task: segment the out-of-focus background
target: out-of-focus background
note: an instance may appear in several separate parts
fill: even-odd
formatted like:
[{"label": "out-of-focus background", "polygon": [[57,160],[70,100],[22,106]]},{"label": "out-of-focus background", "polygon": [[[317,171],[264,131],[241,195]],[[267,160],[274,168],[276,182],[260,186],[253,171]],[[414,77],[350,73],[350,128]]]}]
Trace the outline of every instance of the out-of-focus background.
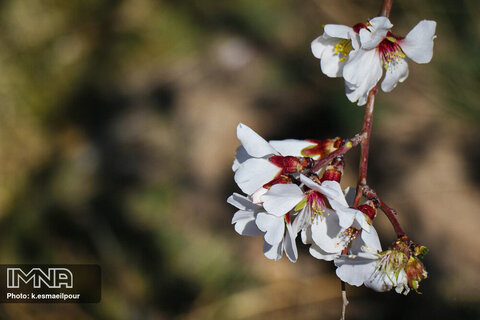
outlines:
[{"label": "out-of-focus background", "polygon": [[[341,302],[339,284],[331,264],[311,258],[303,245],[296,265],[284,258],[274,263],[262,255],[262,238],[240,237],[229,224],[235,209],[224,201],[236,190],[230,168],[238,142],[235,135],[236,124],[244,122],[268,139],[350,137],[360,130],[364,110],[346,100],[342,80],[325,78],[310,51],[310,42],[322,32],[322,24],[333,23],[352,25],[378,13],[381,0],[289,0],[202,0],[44,1],[2,0],[0,7],[0,263],[99,263],[103,272],[102,302],[97,304],[0,304],[0,319],[339,319]],[[438,21],[433,62],[426,65],[410,64],[410,78],[389,94],[379,93],[377,100],[368,180],[386,202],[399,211],[399,218],[412,239],[432,249],[425,261],[430,277],[421,284],[422,295],[411,293],[405,297],[392,292],[380,294],[363,288],[348,287],[347,319],[480,319],[480,209],[480,19],[480,5],[476,0],[394,1],[391,17],[396,35],[405,35],[421,18]],[[381,213],[375,221],[385,248],[394,240],[393,230]],[[358,154],[356,149],[348,155],[344,186],[355,183]]]}]

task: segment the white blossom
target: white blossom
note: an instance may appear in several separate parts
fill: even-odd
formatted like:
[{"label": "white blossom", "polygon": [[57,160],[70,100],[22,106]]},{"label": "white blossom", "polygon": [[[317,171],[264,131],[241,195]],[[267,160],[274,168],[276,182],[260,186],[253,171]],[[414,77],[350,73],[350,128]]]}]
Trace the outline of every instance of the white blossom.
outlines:
[{"label": "white blossom", "polygon": [[399,82],[403,82],[408,76],[408,60],[412,60],[417,63],[428,63],[432,59],[433,51],[433,41],[435,37],[436,21],[421,20],[404,38],[393,35],[390,30],[393,26],[387,17],[377,17],[370,20],[365,27],[359,30],[360,48],[351,53],[343,71],[348,99],[353,102],[358,101],[358,105],[365,105],[369,91],[375,86],[382,76],[385,68],[385,77],[381,85],[382,91],[391,92]]},{"label": "white blossom", "polygon": [[[235,173],[235,181],[243,192],[249,195],[253,194],[282,173],[282,167],[280,167],[269,160],[272,156],[291,157],[301,156],[301,150],[315,144],[304,140],[297,140],[291,139],[283,141],[276,141],[268,142],[247,126],[240,123],[237,128],[237,136],[243,145],[238,148],[232,168]],[[267,190],[260,190],[264,192]]]},{"label": "white blossom", "polygon": [[232,218],[232,224],[235,224],[235,231],[241,235],[252,236],[256,236],[263,235],[264,241],[263,252],[266,257],[273,260],[279,260],[282,256],[283,251],[292,262],[297,262],[298,254],[295,242],[296,235],[293,231],[291,224],[287,216],[283,215],[277,216],[267,213],[262,206],[254,203],[247,197],[234,193],[226,201],[239,209]]},{"label": "white blossom", "polygon": [[348,57],[351,51],[359,48],[359,39],[358,35],[353,28],[343,25],[327,24],[324,28],[324,33],[311,42],[311,48],[313,55],[320,60],[321,69],[323,73],[330,77],[342,77],[343,68],[347,62]]}]

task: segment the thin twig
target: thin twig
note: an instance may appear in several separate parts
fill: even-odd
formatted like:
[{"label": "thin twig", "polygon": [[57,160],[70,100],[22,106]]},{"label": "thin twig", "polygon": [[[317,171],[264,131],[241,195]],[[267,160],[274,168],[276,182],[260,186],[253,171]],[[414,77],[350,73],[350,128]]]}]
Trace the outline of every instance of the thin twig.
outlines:
[{"label": "thin twig", "polygon": [[336,157],[344,154],[354,147],[358,145],[363,140],[364,136],[360,134],[361,135],[357,135],[352,138],[345,141],[343,145],[333,152],[332,152],[326,156],[318,160],[312,169],[313,173],[318,171],[325,165]]},{"label": "thin twig", "polygon": [[341,281],[342,297],[342,308],[341,319],[339,320],[345,320],[345,318],[346,308],[349,303],[348,299],[347,301],[346,291],[345,282]]},{"label": "thin twig", "polygon": [[390,207],[379,198],[377,194],[373,189],[366,185],[362,187],[362,191],[365,196],[369,199],[376,199],[379,203],[380,207],[390,221],[398,237],[404,236],[406,234],[396,217],[397,213],[394,209]]},{"label": "thin twig", "polygon": [[393,0],[384,0],[382,7],[379,14],[381,16],[389,17],[389,16],[393,2]]},{"label": "thin twig", "polygon": [[361,144],[361,155],[360,164],[359,175],[356,193],[353,205],[354,207],[358,206],[360,198],[362,195],[362,186],[367,185],[367,173],[369,152],[369,148],[373,119],[373,113],[374,109],[375,97],[377,92],[377,88],[376,86],[369,92],[368,96],[365,111],[363,126],[361,133],[363,137]]}]

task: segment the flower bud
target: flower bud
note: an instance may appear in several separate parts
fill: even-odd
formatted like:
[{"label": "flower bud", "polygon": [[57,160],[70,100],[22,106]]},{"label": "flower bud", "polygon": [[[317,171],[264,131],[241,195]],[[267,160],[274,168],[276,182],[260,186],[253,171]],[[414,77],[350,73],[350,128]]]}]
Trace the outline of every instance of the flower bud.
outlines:
[{"label": "flower bud", "polygon": [[340,182],[343,173],[344,163],[344,158],[343,156],[339,156],[335,158],[334,158],[331,163],[327,166],[323,175],[321,179],[321,182],[328,180],[333,181]]},{"label": "flower bud", "polygon": [[363,204],[357,207],[357,209],[364,213],[368,218],[369,219],[369,223],[371,224],[376,215],[377,211],[377,204],[372,200],[368,200]]},{"label": "flower bud", "polygon": [[321,158],[325,156],[339,148],[343,140],[338,137],[331,139],[319,140],[311,139],[307,139],[307,141],[315,143],[317,145],[310,146],[302,150],[301,153],[303,156],[308,157],[317,158],[317,157]]}]

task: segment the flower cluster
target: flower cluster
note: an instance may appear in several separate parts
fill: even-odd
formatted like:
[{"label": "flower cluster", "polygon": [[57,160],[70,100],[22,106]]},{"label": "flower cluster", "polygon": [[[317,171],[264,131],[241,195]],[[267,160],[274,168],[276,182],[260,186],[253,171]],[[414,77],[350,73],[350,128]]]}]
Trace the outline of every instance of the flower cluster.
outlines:
[{"label": "flower cluster", "polygon": [[391,92],[399,82],[403,82],[408,76],[408,59],[420,64],[430,62],[433,54],[433,40],[435,36],[436,22],[427,20],[420,21],[405,37],[396,36],[390,30],[393,26],[387,17],[375,17],[365,24],[359,23],[352,27],[329,24],[324,26],[324,34],[313,41],[311,47],[314,56],[320,60],[322,72],[330,77],[343,77],[345,81],[346,95],[351,102],[358,102],[360,106],[365,104],[370,90],[375,87],[385,70],[385,76],[381,84],[382,91]]},{"label": "flower cluster", "polygon": [[245,194],[234,193],[227,201],[238,209],[231,221],[237,233],[250,236],[263,236],[264,241],[263,252],[266,257],[273,260],[278,260],[285,254],[290,261],[296,262],[298,258],[296,239],[300,233],[303,244],[310,245],[309,252],[314,258],[336,262],[338,276],[344,281],[354,285],[366,285],[378,291],[386,291],[404,284],[402,291],[408,292],[408,286],[416,290],[420,280],[426,277],[421,264],[414,254],[408,254],[400,244],[385,252],[381,251],[380,241],[372,224],[378,204],[370,199],[356,208],[351,208],[346,198],[351,198],[348,192],[343,192],[340,185],[344,163],[343,156],[335,157],[324,169],[321,176],[312,169],[317,161],[339,148],[344,142],[339,138],[323,140],[297,140],[267,141],[244,124],[238,124],[237,135],[242,144],[238,149],[232,168],[235,173],[235,181]]},{"label": "flower cluster", "polygon": [[[408,239],[395,216],[395,211],[386,205],[367,184],[367,180],[368,148],[370,139],[374,100],[377,84],[384,75],[380,88],[388,93],[408,77],[408,60],[418,63],[427,63],[432,59],[436,22],[427,20],[420,21],[405,37],[396,36],[390,30],[393,26],[387,17],[381,16],[350,27],[339,25],[325,25],[323,34],[311,43],[312,53],[319,59],[322,71],[329,77],[344,77],[346,94],[350,101],[362,105],[367,104],[362,131],[352,139],[298,140],[294,139],[267,141],[245,125],[239,123],[236,134],[241,143],[232,166],[236,183],[244,194],[235,193],[226,200],[238,209],[231,221],[237,233],[250,236],[263,236],[263,254],[271,260],[280,260],[284,253],[291,262],[298,260],[297,239],[299,235],[302,243],[309,246],[309,253],[315,258],[333,262],[337,268],[335,273],[342,281],[355,286],[364,285],[374,290],[382,292],[394,289],[397,293],[407,294],[412,290],[418,292],[419,284],[428,275],[420,258],[429,250],[425,247],[417,245]],[[344,154],[353,147],[360,144],[362,149],[358,183],[355,192],[343,191],[340,185],[344,166]],[[397,241],[386,250],[382,250],[378,235],[372,224],[379,207],[391,221],[397,235]],[[347,296],[343,293],[345,308]]]}]

